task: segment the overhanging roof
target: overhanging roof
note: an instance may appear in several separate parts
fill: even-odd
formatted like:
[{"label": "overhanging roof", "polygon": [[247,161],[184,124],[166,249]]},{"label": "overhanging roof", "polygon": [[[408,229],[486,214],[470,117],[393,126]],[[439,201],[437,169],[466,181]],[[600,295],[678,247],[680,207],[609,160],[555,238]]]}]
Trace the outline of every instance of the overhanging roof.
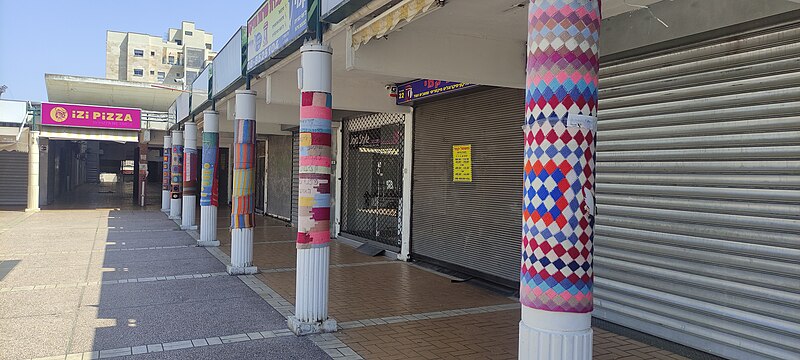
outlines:
[{"label": "overhanging roof", "polygon": [[45,74],[45,82],[49,101],[54,102],[119,107],[139,108],[145,110],[166,112],[181,92],[180,88],[161,85],[154,87],[152,83],[134,82],[88,77],[54,74]]}]

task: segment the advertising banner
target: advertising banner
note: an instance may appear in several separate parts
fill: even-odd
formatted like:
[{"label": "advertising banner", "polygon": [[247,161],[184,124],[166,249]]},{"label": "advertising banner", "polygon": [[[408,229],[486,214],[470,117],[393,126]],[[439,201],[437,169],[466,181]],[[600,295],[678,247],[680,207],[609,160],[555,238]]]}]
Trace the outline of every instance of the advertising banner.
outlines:
[{"label": "advertising banner", "polygon": [[284,47],[304,34],[308,29],[307,0],[266,0],[262,6],[250,18],[247,23],[248,54],[247,65],[247,70],[250,71],[264,62]]},{"label": "advertising banner", "polygon": [[41,121],[42,125],[76,127],[109,129],[130,130],[138,131],[141,127],[141,110],[137,109],[83,105],[50,103],[42,103],[41,116]]},{"label": "advertising banner", "polygon": [[219,133],[203,132],[202,168],[201,173],[201,191],[200,206],[218,206],[218,185],[217,166],[219,149]]},{"label": "advertising banner", "polygon": [[407,104],[417,100],[425,99],[478,86],[474,84],[425,79],[421,79],[397,85],[396,104],[399,105]]}]

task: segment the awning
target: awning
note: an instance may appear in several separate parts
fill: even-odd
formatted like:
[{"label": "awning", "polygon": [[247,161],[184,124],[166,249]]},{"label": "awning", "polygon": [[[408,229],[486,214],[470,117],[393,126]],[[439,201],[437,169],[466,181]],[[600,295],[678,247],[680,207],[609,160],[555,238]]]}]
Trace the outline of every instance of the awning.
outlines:
[{"label": "awning", "polygon": [[139,132],[127,130],[102,129],[90,128],[67,127],[47,126],[42,126],[40,136],[52,139],[75,140],[96,140],[122,142],[138,142],[138,136]]}]

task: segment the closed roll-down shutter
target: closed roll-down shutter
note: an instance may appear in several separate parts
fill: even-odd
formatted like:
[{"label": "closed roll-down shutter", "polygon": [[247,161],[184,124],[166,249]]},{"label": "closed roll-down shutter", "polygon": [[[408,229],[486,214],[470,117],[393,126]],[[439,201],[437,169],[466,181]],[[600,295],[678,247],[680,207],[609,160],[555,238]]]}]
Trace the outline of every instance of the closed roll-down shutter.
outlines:
[{"label": "closed roll-down shutter", "polygon": [[293,141],[291,136],[270,135],[269,139],[267,164],[267,214],[287,220],[290,219],[292,210],[292,195],[293,171],[293,151],[292,149]]},{"label": "closed roll-down shutter", "polygon": [[[412,201],[412,253],[436,260],[461,266],[513,282],[518,281],[519,277],[522,195],[522,162],[524,91],[515,89],[493,89],[468,95],[456,97],[422,105],[415,109],[414,152]],[[453,182],[452,145],[472,145],[472,182]]]},{"label": "closed roll-down shutter", "polygon": [[726,357],[742,359],[772,358],[777,359],[800,358],[800,149],[800,27],[794,26],[748,34],[642,59],[631,59],[601,66],[597,166],[597,195],[598,213],[595,242],[595,316]]},{"label": "closed roll-down shutter", "polygon": [[298,205],[299,183],[299,132],[293,132],[292,139],[292,179],[291,202],[291,224],[296,227],[298,224]]},{"label": "closed roll-down shutter", "polygon": [[14,152],[0,151],[0,206],[23,206],[27,204],[28,168],[28,160],[29,154],[22,152]]},{"label": "closed roll-down shutter", "polygon": [[[597,215],[594,255],[596,317],[730,359],[800,359],[800,128],[800,26],[794,25],[744,34],[639,58],[601,64],[597,160]],[[521,213],[523,92],[508,92],[517,98],[503,116],[497,115],[497,104],[488,96],[506,90],[493,90],[418,107],[416,115],[412,252],[518,282]],[[450,145],[473,142],[473,184],[455,184],[447,181],[451,171]]]}]

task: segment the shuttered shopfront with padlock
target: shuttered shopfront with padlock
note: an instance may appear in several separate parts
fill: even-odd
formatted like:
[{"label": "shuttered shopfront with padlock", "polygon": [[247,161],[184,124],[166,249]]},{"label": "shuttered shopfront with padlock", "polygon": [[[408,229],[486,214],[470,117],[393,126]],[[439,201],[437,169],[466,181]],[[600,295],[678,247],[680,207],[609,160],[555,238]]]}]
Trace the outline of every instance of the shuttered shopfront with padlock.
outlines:
[{"label": "shuttered shopfront with padlock", "polygon": [[[724,357],[740,359],[790,359],[800,355],[800,111],[800,27],[797,23],[727,36],[681,48],[601,64],[597,162],[597,216],[594,259],[595,273],[595,317]],[[522,189],[524,90],[491,89],[417,105],[415,113],[411,251],[415,257],[446,264],[516,287],[519,277]],[[452,182],[452,145],[469,145],[472,149],[472,183]]]}]

